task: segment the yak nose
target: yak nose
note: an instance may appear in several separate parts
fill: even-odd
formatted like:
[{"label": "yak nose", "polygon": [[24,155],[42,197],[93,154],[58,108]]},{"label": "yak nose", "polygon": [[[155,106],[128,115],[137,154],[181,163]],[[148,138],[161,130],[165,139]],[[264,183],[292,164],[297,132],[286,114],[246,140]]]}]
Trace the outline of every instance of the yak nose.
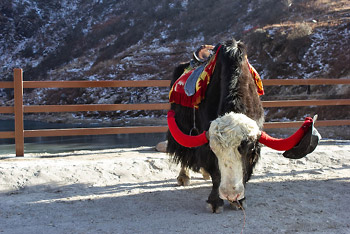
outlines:
[{"label": "yak nose", "polygon": [[235,185],[237,186],[226,187],[228,188],[220,187],[219,190],[219,194],[221,199],[225,199],[230,201],[234,201],[243,199],[244,197],[244,186],[242,185]]}]

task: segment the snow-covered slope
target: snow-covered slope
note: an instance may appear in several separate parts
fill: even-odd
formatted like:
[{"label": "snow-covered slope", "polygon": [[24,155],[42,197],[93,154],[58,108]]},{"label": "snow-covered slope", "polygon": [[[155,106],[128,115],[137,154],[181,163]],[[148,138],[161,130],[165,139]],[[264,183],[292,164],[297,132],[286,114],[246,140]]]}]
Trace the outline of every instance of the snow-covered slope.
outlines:
[{"label": "snow-covered slope", "polygon": [[[161,0],[146,1],[130,0],[90,0],[86,1],[74,0],[51,1],[41,0],[9,0],[0,2],[0,80],[12,80],[12,72],[15,67],[24,68],[24,80],[113,80],[170,79],[173,67],[179,62],[188,60],[192,51],[198,46],[204,43],[216,43],[233,37],[244,41],[247,45],[251,63],[257,68],[263,79],[278,78],[308,78],[325,77],[336,78],[349,76],[350,66],[350,17],[350,3],[344,0],[338,1],[249,0],[245,1],[219,0],[214,2],[207,0]],[[24,95],[26,103],[31,104],[117,103],[167,101],[167,89],[129,89],[121,89],[27,90]],[[13,96],[11,90],[2,89],[0,93],[0,105],[11,105]],[[269,95],[282,95],[286,90],[270,89]],[[125,115],[138,116],[134,113],[118,113],[115,118]],[[107,113],[95,114],[100,117]]]}]

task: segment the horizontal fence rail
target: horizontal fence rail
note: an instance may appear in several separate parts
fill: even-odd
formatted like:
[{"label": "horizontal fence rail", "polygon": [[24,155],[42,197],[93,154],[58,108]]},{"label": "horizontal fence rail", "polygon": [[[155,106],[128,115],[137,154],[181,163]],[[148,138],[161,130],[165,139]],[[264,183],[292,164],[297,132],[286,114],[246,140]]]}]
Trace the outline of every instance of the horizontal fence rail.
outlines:
[{"label": "horizontal fence rail", "polygon": [[[163,110],[170,109],[170,103],[155,103],[153,104],[97,104],[75,105],[39,105],[23,106],[23,113],[33,113],[56,112],[76,112],[99,111],[136,110]],[[276,101],[262,101],[263,107],[285,107],[308,106],[331,106],[346,105],[350,105],[350,99],[334,99],[332,100],[298,100]],[[14,107],[0,107],[0,113],[14,113]]]},{"label": "horizontal fence rail", "polygon": [[350,84],[350,79],[271,79],[267,80],[263,80],[263,85],[265,86],[269,86],[284,85],[282,86],[291,85],[329,85],[346,84]]},{"label": "horizontal fence rail", "polygon": [[68,129],[57,129],[54,131],[48,129],[44,130],[26,130],[24,136],[27,137],[37,137],[42,136],[46,137],[55,136],[66,136],[89,135],[98,135],[121,134],[144,133],[153,133],[166,132],[168,128],[167,126],[138,126],[136,127],[119,127],[97,128],[90,128]]},{"label": "horizontal fence rail", "polygon": [[[120,80],[116,81],[23,81],[23,88],[78,88],[101,87],[169,87],[171,82],[170,80]],[[329,85],[346,84],[350,84],[350,79],[304,79],[306,80],[298,79],[270,79],[268,80],[263,80],[264,86],[291,85]],[[0,82],[0,88],[14,88],[14,81],[7,81],[5,82]]]},{"label": "horizontal fence rail", "polygon": [[[136,110],[166,110],[170,108],[170,103],[123,104],[96,104],[74,105],[23,105],[23,89],[28,88],[71,88],[124,87],[170,87],[170,80],[151,80],[133,81],[129,80],[109,81],[23,81],[23,73],[22,69],[15,68],[14,71],[14,81],[0,82],[0,88],[9,88],[14,89],[14,106],[4,106],[0,107],[0,114],[14,114],[15,118],[15,131],[4,131],[0,132],[0,139],[15,138],[16,150],[16,156],[24,156],[24,138],[31,137],[73,136],[82,135],[98,135],[119,134],[142,133],[158,133],[167,131],[167,126],[148,126],[126,127],[85,128],[59,129],[24,130],[23,125],[23,113],[30,113],[57,112],[76,112],[99,111]],[[329,106],[350,105],[350,99],[332,99],[328,100],[291,100],[263,101],[262,103],[264,108],[273,107],[317,106]],[[310,79],[306,80],[294,79],[272,79],[263,81],[264,86],[291,85],[337,85],[341,84],[350,85],[350,79]],[[264,128],[295,128],[300,127],[302,121],[294,121],[292,122],[268,122],[264,124]],[[316,126],[335,126],[350,125],[350,120],[320,120],[315,123]]]}]

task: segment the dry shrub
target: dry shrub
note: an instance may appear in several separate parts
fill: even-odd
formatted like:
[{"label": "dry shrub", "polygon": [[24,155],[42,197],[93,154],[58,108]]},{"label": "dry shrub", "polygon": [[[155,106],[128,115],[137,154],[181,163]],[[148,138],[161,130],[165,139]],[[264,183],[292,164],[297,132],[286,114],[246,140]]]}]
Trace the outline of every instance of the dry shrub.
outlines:
[{"label": "dry shrub", "polygon": [[297,24],[288,35],[287,38],[289,40],[293,40],[306,37],[312,34],[312,27],[306,23],[300,23],[302,24]]}]

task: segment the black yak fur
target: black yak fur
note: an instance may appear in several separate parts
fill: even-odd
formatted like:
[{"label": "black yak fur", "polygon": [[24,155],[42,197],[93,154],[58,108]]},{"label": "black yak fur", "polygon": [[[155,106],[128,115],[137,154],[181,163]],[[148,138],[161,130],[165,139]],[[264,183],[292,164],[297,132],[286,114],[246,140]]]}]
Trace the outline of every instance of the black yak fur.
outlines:
[{"label": "black yak fur", "polygon": [[[199,134],[209,129],[211,121],[229,112],[243,113],[257,122],[259,127],[262,128],[264,118],[264,114],[261,102],[257,92],[257,88],[248,67],[246,57],[246,49],[243,43],[233,39],[223,43],[218,54],[216,66],[207,89],[205,98],[199,105],[195,112],[195,124],[198,129]],[[183,167],[187,167],[197,172],[202,166],[211,176],[213,184],[213,188],[207,202],[212,205],[213,213],[218,208],[223,205],[223,200],[219,198],[218,190],[220,183],[220,173],[216,156],[211,150],[208,144],[199,147],[191,148],[187,148],[182,146],[177,143],[168,131],[167,136],[168,142],[167,149],[167,153],[171,155],[175,162],[180,163]],[[252,173],[254,166],[260,155],[260,145],[256,142],[242,142],[239,150],[242,155],[245,154],[244,159],[244,183],[248,181]],[[170,108],[175,111],[175,116],[177,125],[185,134],[189,134],[194,125],[193,120],[193,108],[185,107],[173,103]],[[189,63],[184,63],[175,68],[171,85],[179,78]]]}]

